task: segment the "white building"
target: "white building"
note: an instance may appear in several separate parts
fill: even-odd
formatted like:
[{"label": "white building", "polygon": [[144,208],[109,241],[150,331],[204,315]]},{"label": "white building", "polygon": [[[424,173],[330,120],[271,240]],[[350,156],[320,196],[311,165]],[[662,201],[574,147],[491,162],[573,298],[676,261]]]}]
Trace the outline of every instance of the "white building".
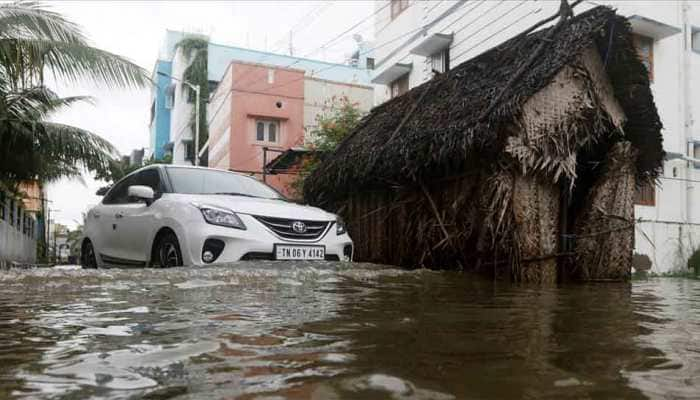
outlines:
[{"label": "white building", "polygon": [[[700,159],[700,122],[695,125],[694,116],[700,114],[700,4],[678,0],[665,2],[653,1],[584,1],[573,10],[576,14],[599,5],[608,5],[616,8],[620,14],[628,17],[635,33],[640,55],[649,68],[655,100],[663,123],[664,149],[668,153],[658,188],[643,188],[638,194],[635,215],[639,220],[636,227],[636,252],[651,258],[653,271],[659,273],[683,270],[691,253],[700,247]],[[559,12],[560,1],[502,1],[464,0],[456,1],[376,0],[375,67],[372,82],[376,84],[375,103],[379,104],[429,80],[435,72],[443,72],[501,43],[542,20]]]}]

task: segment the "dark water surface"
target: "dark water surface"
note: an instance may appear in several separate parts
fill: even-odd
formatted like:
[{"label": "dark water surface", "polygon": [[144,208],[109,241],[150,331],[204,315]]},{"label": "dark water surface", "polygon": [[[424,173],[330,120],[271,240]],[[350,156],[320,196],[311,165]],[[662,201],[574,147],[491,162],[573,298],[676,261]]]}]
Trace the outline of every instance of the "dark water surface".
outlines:
[{"label": "dark water surface", "polygon": [[368,265],[283,263],[240,263],[226,268],[155,270],[13,270],[0,272],[0,398],[210,399],[215,398],[267,399],[583,399],[700,398],[700,281],[659,279],[624,285],[565,286],[547,289],[490,282],[459,273],[399,270]]}]

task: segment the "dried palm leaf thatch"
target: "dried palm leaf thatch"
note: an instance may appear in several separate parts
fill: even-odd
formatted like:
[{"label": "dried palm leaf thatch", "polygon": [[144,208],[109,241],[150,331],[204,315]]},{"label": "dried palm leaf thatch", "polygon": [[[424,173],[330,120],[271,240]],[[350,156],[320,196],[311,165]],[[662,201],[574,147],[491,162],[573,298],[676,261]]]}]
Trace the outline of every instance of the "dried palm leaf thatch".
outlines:
[{"label": "dried palm leaf thatch", "polygon": [[[635,54],[628,22],[608,8],[598,7],[558,25],[554,35],[547,29],[517,37],[375,108],[348,137],[305,181],[305,197],[308,202],[340,211],[346,219],[356,243],[356,259],[410,266],[461,267],[483,270],[522,281],[553,282],[556,278],[559,236],[595,217],[581,202],[594,187],[607,179],[598,164],[605,163],[607,152],[618,143],[630,143],[633,181],[657,178],[663,158],[659,118],[650,92],[647,72]],[[544,43],[547,50],[526,69],[521,68],[532,50]],[[560,196],[572,194],[575,200],[560,208]],[[560,213],[565,211],[570,221],[560,221]],[[522,71],[521,79],[510,79]]]},{"label": "dried palm leaf thatch", "polygon": [[[663,157],[660,131],[661,125],[651,93],[647,73],[634,48],[628,22],[609,8],[598,7],[572,18],[554,37],[541,58],[535,62],[521,80],[507,88],[506,94],[485,120],[479,119],[493,97],[505,88],[505,84],[547,33],[546,29],[510,40],[399,96],[373,109],[333,154],[309,178],[305,194],[306,198],[318,204],[344,198],[358,189],[381,189],[390,183],[411,183],[461,172],[498,158],[511,133],[508,128],[522,111],[523,104],[535,94],[550,84],[560,71],[591,49],[597,52],[615,95],[627,117],[623,130],[629,139],[640,151],[636,172],[641,176],[657,176]],[[409,110],[412,116],[401,124]]]},{"label": "dried palm leaf thatch", "polygon": [[584,209],[576,224],[575,231],[577,236],[576,249],[576,261],[572,273],[574,277],[583,280],[625,280],[629,278],[633,255],[634,208],[633,203],[636,183],[635,172],[636,151],[629,142],[622,142],[614,145],[609,153],[603,176],[591,189]]}]

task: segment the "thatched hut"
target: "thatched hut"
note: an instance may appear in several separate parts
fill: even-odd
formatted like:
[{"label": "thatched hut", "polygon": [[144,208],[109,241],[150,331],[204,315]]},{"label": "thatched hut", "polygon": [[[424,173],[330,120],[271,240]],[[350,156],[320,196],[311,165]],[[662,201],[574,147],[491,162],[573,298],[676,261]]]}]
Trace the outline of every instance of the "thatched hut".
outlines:
[{"label": "thatched hut", "polygon": [[598,7],[543,30],[520,35],[373,109],[350,135],[305,182],[305,198],[311,203],[333,209],[344,216],[355,241],[355,259],[415,267],[461,268],[487,272],[521,281],[554,282],[557,278],[600,279],[626,279],[630,272],[633,242],[633,197],[636,185],[655,180],[663,163],[661,125],[649,86],[648,75],[634,48],[629,23],[610,8]]}]

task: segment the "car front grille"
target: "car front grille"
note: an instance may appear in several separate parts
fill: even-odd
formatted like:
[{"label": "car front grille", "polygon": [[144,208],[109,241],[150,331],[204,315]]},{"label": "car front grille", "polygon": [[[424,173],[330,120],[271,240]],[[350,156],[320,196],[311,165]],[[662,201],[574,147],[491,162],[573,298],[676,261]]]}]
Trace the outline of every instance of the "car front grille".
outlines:
[{"label": "car front grille", "polygon": [[[259,216],[255,216],[255,218],[280,237],[285,239],[296,240],[315,240],[321,237],[325,232],[330,222],[328,221],[315,221],[291,219],[269,217]],[[305,225],[306,229],[304,232],[298,232],[293,229],[293,224],[296,222],[301,222]]]}]

